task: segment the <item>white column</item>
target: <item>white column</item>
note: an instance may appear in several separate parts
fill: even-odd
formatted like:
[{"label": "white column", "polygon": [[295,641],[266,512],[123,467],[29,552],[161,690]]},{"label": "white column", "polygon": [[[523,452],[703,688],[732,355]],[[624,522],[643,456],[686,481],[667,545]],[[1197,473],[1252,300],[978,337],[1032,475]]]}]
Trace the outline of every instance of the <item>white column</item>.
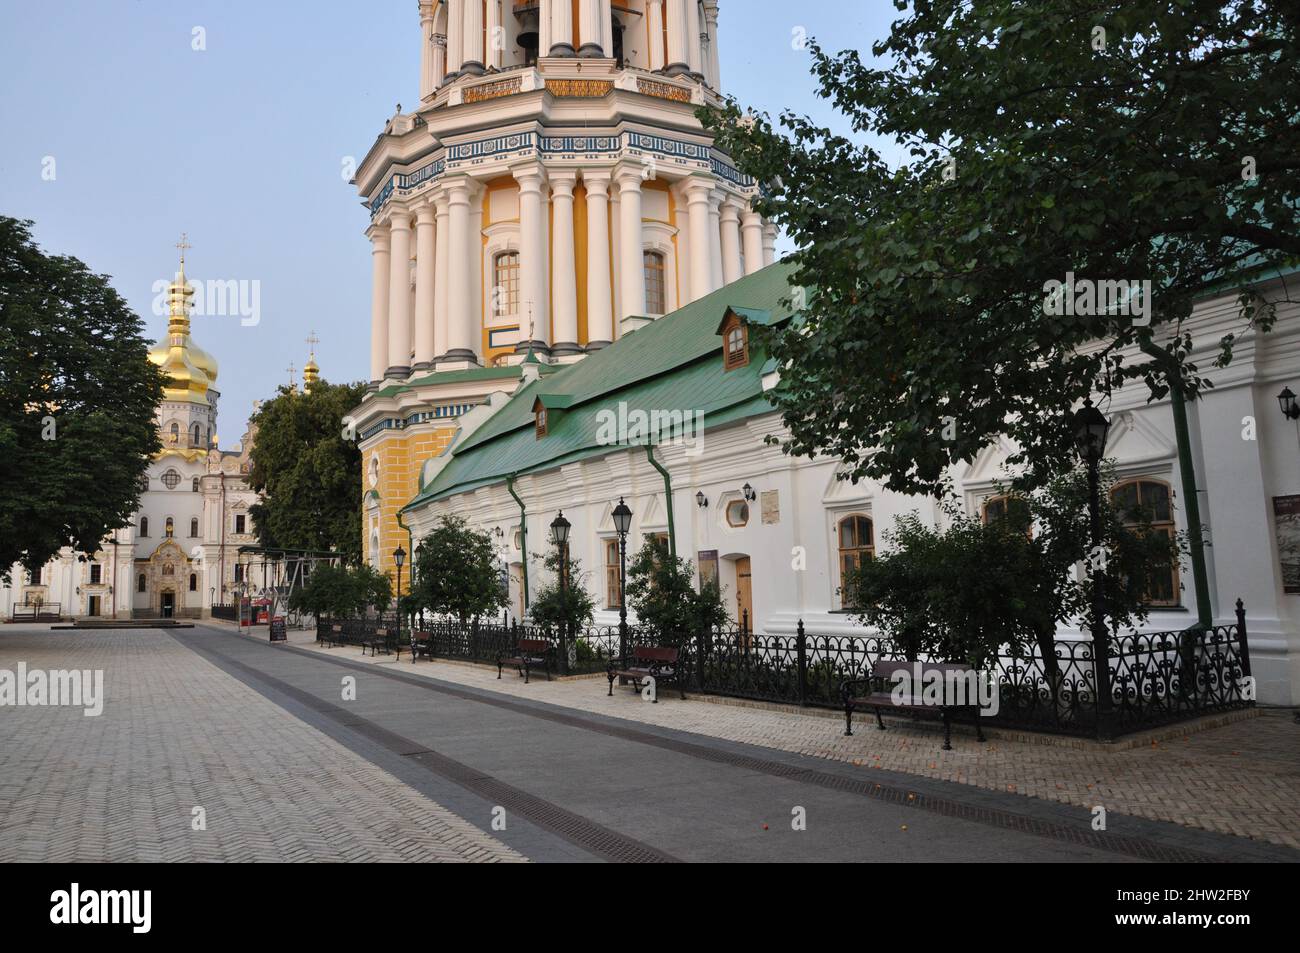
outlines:
[{"label": "white column", "polygon": [[435,360],[443,358],[447,350],[449,330],[449,251],[451,243],[448,238],[451,233],[449,224],[450,210],[448,195],[441,190],[433,196],[436,212],[434,303],[434,350]]},{"label": "white column", "polygon": [[752,274],[763,267],[763,232],[761,215],[749,209],[743,214],[742,223],[744,254],[745,274]]},{"label": "white column", "polygon": [[414,368],[425,369],[431,366],[436,355],[434,333],[434,291],[436,254],[435,239],[436,208],[426,203],[418,208],[416,231],[416,282],[414,312]]},{"label": "white column", "polygon": [[462,70],[472,74],[482,74],[484,70],[484,28],[483,5],[481,0],[465,0],[463,18],[464,39],[462,48],[463,56]]},{"label": "white column", "polygon": [[613,37],[613,22],[611,0],[599,0],[600,6],[600,27],[603,48],[607,57],[612,57],[614,48]]},{"label": "white column", "polygon": [[587,240],[588,262],[587,324],[588,350],[593,350],[611,343],[613,339],[612,295],[610,265],[608,202],[609,175],[602,171],[583,172],[583,180],[586,190],[588,235]]},{"label": "white column", "polygon": [[663,32],[664,24],[664,0],[646,0],[646,12],[649,48],[648,61],[650,69],[654,71],[661,71],[665,64],[665,52]]},{"label": "white column", "polygon": [[620,188],[620,263],[621,285],[620,318],[631,316],[641,316],[646,314],[646,294],[644,264],[641,186],[642,182],[641,171],[637,168],[623,168],[616,177]]},{"label": "white column", "polygon": [[775,247],[777,235],[777,231],[776,226],[770,223],[765,223],[763,227],[763,264],[766,266],[773,264],[775,260]]},{"label": "white column", "polygon": [[372,302],[371,381],[378,382],[384,380],[388,357],[388,307],[390,267],[390,235],[386,225],[374,225],[370,231],[372,246]]},{"label": "white column", "polygon": [[709,247],[710,265],[712,277],[712,290],[716,290],[723,285],[723,260],[721,248],[721,206],[725,193],[715,188],[712,192],[710,198],[710,226],[709,235],[710,243]]},{"label": "white column", "polygon": [[527,348],[529,340],[527,336],[528,321],[532,323],[533,330],[531,341],[539,350],[546,350],[551,340],[546,278],[548,269],[547,239],[548,233],[543,196],[543,174],[540,165],[532,165],[514,170],[513,174],[519,186],[520,243],[520,298],[521,340]]},{"label": "white column", "polygon": [[419,11],[421,46],[420,96],[422,101],[433,94],[437,84],[437,79],[434,75],[434,44],[433,40],[435,0],[419,0]]},{"label": "white column", "polygon": [[739,226],[740,208],[737,203],[729,200],[723,203],[720,213],[723,285],[730,284],[742,277],[741,240]]},{"label": "white column", "polygon": [[435,90],[441,86],[447,73],[447,37],[445,33],[439,34],[435,33],[433,40],[432,68],[433,84]]},{"label": "white column", "polygon": [[709,86],[716,90],[721,90],[720,71],[720,58],[718,44],[718,22],[719,12],[717,0],[705,0],[704,6],[705,20],[705,30],[709,39],[706,63],[706,80]]},{"label": "white column", "polygon": [[389,290],[388,365],[388,376],[404,376],[409,373],[410,359],[410,234],[411,214],[405,209],[395,206],[390,213],[391,245]]},{"label": "white column", "polygon": [[712,291],[712,272],[710,254],[710,197],[713,185],[706,179],[698,178],[687,181],[685,189],[688,203],[690,276],[689,301],[697,300]]},{"label": "white column", "polygon": [[538,49],[539,58],[548,56],[552,42],[552,5],[560,0],[539,0],[538,21],[539,42]]},{"label": "white column", "polygon": [[689,72],[689,48],[687,42],[688,29],[687,0],[666,0],[667,6],[668,51],[665,72],[672,76]]},{"label": "white column", "polygon": [[448,350],[445,356],[448,361],[477,361],[477,349],[475,338],[476,321],[471,304],[471,252],[477,258],[479,243],[470,231],[470,183],[465,178],[449,183],[447,188],[449,208],[448,225]]},{"label": "white column", "polygon": [[577,54],[582,57],[605,57],[603,20],[604,8],[608,8],[608,0],[580,0],[579,25],[580,47]]},{"label": "white column", "polygon": [[703,63],[702,48],[700,40],[701,28],[698,0],[687,0],[687,40],[690,70],[698,79],[703,79]]},{"label": "white column", "polygon": [[558,355],[579,353],[574,221],[574,190],[577,172],[554,172],[551,176],[552,223],[553,231],[552,243],[551,282],[553,305],[553,344],[552,353]]},{"label": "white column", "polygon": [[554,56],[571,57],[575,55],[572,39],[573,35],[572,3],[567,0],[557,0],[551,4],[551,44],[549,50],[549,55]]},{"label": "white column", "polygon": [[459,75],[463,61],[464,14],[465,0],[448,0],[447,53],[447,77],[453,77]]},{"label": "white column", "polygon": [[490,68],[500,69],[503,63],[503,57],[505,38],[505,31],[502,22],[501,0],[487,0],[486,7],[486,28],[485,32],[486,54],[485,65]]}]

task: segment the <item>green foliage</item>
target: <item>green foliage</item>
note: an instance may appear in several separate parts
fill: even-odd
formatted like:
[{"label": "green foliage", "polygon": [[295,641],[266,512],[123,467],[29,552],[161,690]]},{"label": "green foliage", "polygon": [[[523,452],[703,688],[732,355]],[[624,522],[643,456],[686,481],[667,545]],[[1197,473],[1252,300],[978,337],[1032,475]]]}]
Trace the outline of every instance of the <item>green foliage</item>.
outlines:
[{"label": "green foliage", "polygon": [[154,420],[162,393],[163,374],[148,360],[142,322],[103,276],[94,274],[76,257],[46,255],[31,241],[31,222],[0,216],[0,488],[0,580],[5,580],[15,561],[35,571],[66,545],[86,553],[96,553],[108,532],[129,524],[139,500],[139,483],[153,454],[161,448]]},{"label": "green foliage", "polygon": [[415,577],[412,584],[410,605],[413,611],[423,610],[437,615],[446,614],[457,617],[462,623],[474,617],[493,614],[508,603],[500,583],[499,560],[493,541],[488,534],[470,529],[461,517],[443,516],[434,530],[417,545],[415,557]]},{"label": "green foliage", "polygon": [[[1068,410],[1095,387],[1106,392],[1137,379],[1158,399],[1177,385],[1191,398],[1209,385],[1188,357],[1190,342],[1182,326],[1196,300],[1210,293],[1241,295],[1238,332],[1269,327],[1275,316],[1246,283],[1300,263],[1300,24],[1292,2],[1229,0],[930,0],[905,7],[867,64],[854,50],[831,55],[815,43],[810,50],[820,90],[858,135],[844,138],[790,111],[778,119],[743,114],[735,102],[701,116],[740,168],[768,186],[758,209],[784,227],[796,248],[794,284],[811,290],[797,329],[778,329],[765,345],[784,369],[774,396],[789,430],[788,453],[840,457],[852,477],[882,480],[891,490],[943,494],[946,470],[1008,432],[1040,478],[1052,475],[1051,462],[1071,459]],[[1065,280],[1068,271],[1079,279],[1152,281],[1150,325],[1116,312],[1071,316],[1046,314],[1045,283]],[[907,163],[893,168],[869,142],[903,143]],[[1123,361],[1141,342],[1176,362]],[[1225,335],[1217,363],[1230,361],[1234,334]],[[1103,48],[1094,47],[1095,26],[1105,30]]]},{"label": "green foliage", "polygon": [[[1101,521],[1104,561],[1092,553],[1086,474],[1076,471],[1056,478],[1012,507],[1008,516],[986,524],[949,505],[945,529],[928,528],[915,513],[900,516],[888,538],[890,548],[849,576],[844,586],[851,602],[864,608],[863,621],[874,623],[912,659],[923,653],[978,665],[1004,646],[1017,653],[1036,646],[1050,674],[1056,671],[1055,636],[1059,624],[1077,621],[1086,629],[1091,625],[1093,584],[1097,581],[1107,625],[1112,633],[1146,619],[1145,597],[1152,579],[1168,571],[1178,555],[1177,542],[1149,530],[1150,514],[1121,513],[1108,499],[1106,479],[1102,485]],[[1082,571],[1090,564],[1096,572]]]},{"label": "green foliage", "polygon": [[698,593],[694,586],[695,571],[690,560],[672,556],[667,542],[655,536],[647,536],[641,550],[632,558],[627,570],[626,601],[635,612],[638,625],[654,634],[659,643],[665,645],[681,645],[702,631],[726,625],[729,621],[717,581],[707,583]]},{"label": "green foliage", "polygon": [[590,574],[582,572],[581,561],[570,557],[568,568],[568,586],[563,588],[560,583],[561,563],[559,553],[552,549],[542,560],[542,564],[549,575],[548,580],[532,596],[529,613],[532,622],[549,630],[558,630],[560,623],[567,623],[570,632],[579,632],[591,624],[597,603],[586,586]]},{"label": "green foliage", "polygon": [[251,486],[265,495],[263,500],[249,508],[261,545],[279,548],[337,552],[353,563],[361,559],[361,457],[356,441],[344,438],[344,418],[361,400],[366,390],[362,384],[336,385],[321,381],[305,394],[281,386],[275,398],[264,403],[251,422],[257,427],[252,456]]},{"label": "green foliage", "polygon": [[289,602],[290,610],[311,613],[318,617],[348,618],[363,615],[371,606],[381,613],[392,603],[392,585],[388,576],[368,565],[355,566],[322,564],[313,569],[305,585],[295,590]]}]

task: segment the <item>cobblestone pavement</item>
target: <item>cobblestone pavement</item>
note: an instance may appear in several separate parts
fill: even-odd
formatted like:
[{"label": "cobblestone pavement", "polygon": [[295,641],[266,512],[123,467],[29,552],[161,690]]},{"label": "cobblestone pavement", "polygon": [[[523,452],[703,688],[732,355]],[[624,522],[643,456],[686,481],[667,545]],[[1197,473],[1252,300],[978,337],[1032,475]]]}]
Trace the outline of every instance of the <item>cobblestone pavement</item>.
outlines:
[{"label": "cobblestone pavement", "polygon": [[[521,861],[523,856],[232,678],[158,630],[56,632],[0,627],[0,669],[16,670],[19,660],[32,669],[104,669],[105,713],[87,718],[79,707],[0,707],[0,861]],[[206,831],[192,831],[193,808],[206,810]]]},{"label": "cobblestone pavement", "polygon": [[[1111,811],[1300,849],[1300,728],[1289,713],[1271,712],[1129,748],[1065,741],[1059,743],[1001,738],[980,746],[972,736],[954,733],[952,751],[942,751],[938,727],[895,724],[881,733],[867,717],[859,722],[852,737],[844,737],[842,715],[780,710],[694,698],[684,702],[672,691],[662,693],[659,704],[648,704],[629,688],[619,688],[608,698],[605,678],[524,682],[510,671],[498,682],[494,668],[446,662],[399,662],[383,657],[364,661],[482,689],[707,736],[859,765],[866,771],[882,769],[1089,808],[1100,805]],[[299,647],[361,662],[356,648],[321,649],[312,644]]]}]

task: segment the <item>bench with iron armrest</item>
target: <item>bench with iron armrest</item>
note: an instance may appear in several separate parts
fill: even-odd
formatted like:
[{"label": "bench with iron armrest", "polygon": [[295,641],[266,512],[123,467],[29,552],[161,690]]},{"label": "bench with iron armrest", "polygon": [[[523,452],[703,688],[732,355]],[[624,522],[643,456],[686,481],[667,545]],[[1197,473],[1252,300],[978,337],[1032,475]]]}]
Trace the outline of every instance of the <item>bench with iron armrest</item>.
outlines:
[{"label": "bench with iron armrest", "polygon": [[[959,663],[917,663],[896,660],[874,662],[869,678],[847,680],[840,685],[846,720],[845,736],[852,736],[852,716],[855,709],[874,709],[879,730],[886,730],[881,714],[882,710],[915,713],[939,709],[944,725],[944,750],[951,750],[951,720],[953,711],[966,710],[972,714],[978,740],[984,742],[979,703],[949,704],[947,687],[949,673],[969,673],[972,666]],[[923,685],[936,676],[943,687],[942,704],[926,703],[923,698]],[[892,689],[904,673],[910,683],[901,699],[895,699]],[[915,681],[919,672],[921,682]]]},{"label": "bench with iron armrest", "polygon": [[434,657],[434,643],[432,633],[422,631],[414,633],[411,645],[411,660],[413,665],[421,654],[432,661]]},{"label": "bench with iron armrest", "polygon": [[403,646],[399,643],[397,632],[387,628],[378,628],[372,636],[363,639],[361,643],[364,656],[368,647],[373,657],[381,652],[388,654],[396,653],[399,661]]},{"label": "bench with iron armrest", "polygon": [[684,673],[679,662],[679,650],[673,647],[634,646],[630,656],[611,659],[607,669],[609,688],[608,694],[612,696],[615,679],[624,678],[631,680],[635,689],[639,690],[641,682],[653,679],[656,689],[656,697],[652,700],[657,704],[657,688],[669,681],[677,685],[681,698],[685,700],[684,685]]},{"label": "bench with iron armrest", "polygon": [[515,666],[528,685],[531,668],[541,667],[545,672],[548,681],[550,681],[555,653],[555,646],[548,639],[519,638],[512,653],[505,652],[499,653],[497,661],[498,667],[498,680],[502,677],[503,667],[508,664]]},{"label": "bench with iron armrest", "polygon": [[328,647],[334,647],[359,644],[357,638],[353,635],[346,634],[343,625],[338,623],[332,623],[327,632],[319,633],[320,641]]}]

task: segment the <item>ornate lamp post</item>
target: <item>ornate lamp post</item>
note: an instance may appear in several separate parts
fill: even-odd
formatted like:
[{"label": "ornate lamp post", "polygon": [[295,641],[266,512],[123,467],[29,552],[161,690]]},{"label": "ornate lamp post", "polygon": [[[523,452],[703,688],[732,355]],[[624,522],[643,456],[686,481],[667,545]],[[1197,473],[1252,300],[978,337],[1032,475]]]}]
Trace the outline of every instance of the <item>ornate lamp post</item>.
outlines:
[{"label": "ornate lamp post", "polygon": [[1109,634],[1104,615],[1103,589],[1105,578],[1104,561],[1101,567],[1093,564],[1100,559],[1102,541],[1099,489],[1099,466],[1104,454],[1110,422],[1092,403],[1091,399],[1085,399],[1083,406],[1074,414],[1073,424],[1076,447],[1087,467],[1089,494],[1090,539],[1093,549],[1088,567],[1093,579],[1092,594],[1092,626],[1094,675],[1098,698],[1098,735],[1103,740],[1109,740],[1111,733],[1112,700],[1110,686],[1109,657]]},{"label": "ornate lamp post", "polygon": [[407,555],[404,549],[400,546],[393,552],[393,556],[397,571],[396,608],[397,606],[397,638],[400,643],[402,614],[400,605],[401,595],[401,587],[402,569]]},{"label": "ornate lamp post", "polygon": [[611,513],[618,538],[620,564],[619,573],[619,624],[620,658],[627,657],[627,622],[625,586],[626,580],[626,539],[629,532],[633,514],[621,496],[619,502]]},{"label": "ornate lamp post", "polygon": [[550,525],[552,537],[560,556],[561,619],[560,624],[560,667],[563,674],[568,674],[567,608],[568,576],[568,542],[571,525],[560,510],[557,517]]}]

